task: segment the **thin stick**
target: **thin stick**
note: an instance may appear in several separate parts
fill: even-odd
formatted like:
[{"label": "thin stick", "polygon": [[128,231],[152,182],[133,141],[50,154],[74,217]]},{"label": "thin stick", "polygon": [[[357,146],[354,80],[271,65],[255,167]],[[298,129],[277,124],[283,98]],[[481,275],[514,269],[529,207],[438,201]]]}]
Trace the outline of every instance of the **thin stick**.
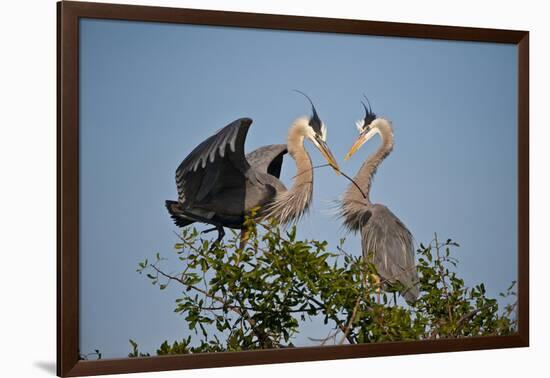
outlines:
[{"label": "thin stick", "polygon": [[355,187],[359,190],[362,195],[364,199],[367,199],[367,197],[365,193],[363,191],[353,179],[343,172],[341,171],[339,171],[341,174],[351,182],[353,183]]},{"label": "thin stick", "polygon": [[309,170],[301,171],[303,172],[298,173],[294,176],[291,178],[293,179],[301,175],[306,173],[307,172],[311,171],[317,168],[327,167],[331,165],[328,164],[321,164],[323,165],[319,165],[311,167]]},{"label": "thin stick", "polygon": [[[342,176],[349,180],[358,189],[362,195],[364,199],[368,199],[365,193],[364,192],[352,178],[342,171],[338,169],[338,172],[342,174]],[[317,168],[329,167],[331,165],[329,164],[325,164],[321,165],[314,166],[309,170],[313,170]],[[293,176],[292,179],[293,179],[309,171],[306,170]]]}]

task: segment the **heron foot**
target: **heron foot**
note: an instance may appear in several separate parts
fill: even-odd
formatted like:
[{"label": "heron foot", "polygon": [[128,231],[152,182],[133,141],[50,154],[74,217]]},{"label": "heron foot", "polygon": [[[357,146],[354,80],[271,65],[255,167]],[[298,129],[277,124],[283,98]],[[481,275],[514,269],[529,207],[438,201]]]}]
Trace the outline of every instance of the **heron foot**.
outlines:
[{"label": "heron foot", "polygon": [[215,246],[216,244],[220,244],[220,243],[223,239],[225,235],[225,232],[223,227],[221,226],[215,226],[215,227],[202,231],[201,234],[204,234],[209,233],[214,231],[218,231],[218,236],[215,242],[211,244],[210,250],[212,250]]}]

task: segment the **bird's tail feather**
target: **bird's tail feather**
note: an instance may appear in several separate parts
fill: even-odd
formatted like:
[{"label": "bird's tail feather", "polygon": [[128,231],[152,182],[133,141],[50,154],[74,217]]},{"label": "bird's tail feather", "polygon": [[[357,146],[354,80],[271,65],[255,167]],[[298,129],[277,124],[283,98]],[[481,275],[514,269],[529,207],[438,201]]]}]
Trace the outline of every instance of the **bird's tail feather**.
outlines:
[{"label": "bird's tail feather", "polygon": [[194,223],[194,220],[189,218],[185,216],[180,206],[179,202],[170,200],[166,200],[165,205],[167,209],[170,214],[173,221],[179,227],[184,227]]}]

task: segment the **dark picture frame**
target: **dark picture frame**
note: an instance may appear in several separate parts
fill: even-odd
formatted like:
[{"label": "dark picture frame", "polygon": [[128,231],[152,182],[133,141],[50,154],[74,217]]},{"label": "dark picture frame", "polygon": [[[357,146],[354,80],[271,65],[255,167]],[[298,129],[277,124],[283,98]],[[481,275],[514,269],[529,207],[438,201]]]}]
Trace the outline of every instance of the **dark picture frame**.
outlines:
[{"label": "dark picture frame", "polygon": [[[64,1],[57,3],[57,172],[57,375],[62,376],[75,376],[155,371],[260,364],[382,356],[518,347],[529,346],[529,32],[520,31],[384,22],[215,11]],[[518,173],[518,206],[517,210],[518,228],[518,333],[510,336],[493,336],[355,345],[304,347],[287,349],[210,353],[188,355],[111,359],[92,361],[79,359],[79,98],[79,18],[108,19],[237,27],[401,37],[503,43],[517,45],[518,78],[518,130],[517,139]]]}]

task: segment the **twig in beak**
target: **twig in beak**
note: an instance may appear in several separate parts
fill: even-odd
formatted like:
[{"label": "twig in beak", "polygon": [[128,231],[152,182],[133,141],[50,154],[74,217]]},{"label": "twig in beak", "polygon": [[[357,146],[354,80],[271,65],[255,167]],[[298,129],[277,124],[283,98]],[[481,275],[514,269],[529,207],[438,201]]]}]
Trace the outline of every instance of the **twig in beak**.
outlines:
[{"label": "twig in beak", "polygon": [[[355,187],[359,190],[365,200],[367,197],[363,190],[362,190],[354,180],[342,171],[339,168],[338,171],[347,179],[352,183],[353,183]],[[330,167],[334,169],[331,164],[323,164],[321,165],[314,166],[309,170],[314,170],[314,169],[326,167]],[[308,171],[302,171],[291,178],[293,179],[307,172]]]}]

